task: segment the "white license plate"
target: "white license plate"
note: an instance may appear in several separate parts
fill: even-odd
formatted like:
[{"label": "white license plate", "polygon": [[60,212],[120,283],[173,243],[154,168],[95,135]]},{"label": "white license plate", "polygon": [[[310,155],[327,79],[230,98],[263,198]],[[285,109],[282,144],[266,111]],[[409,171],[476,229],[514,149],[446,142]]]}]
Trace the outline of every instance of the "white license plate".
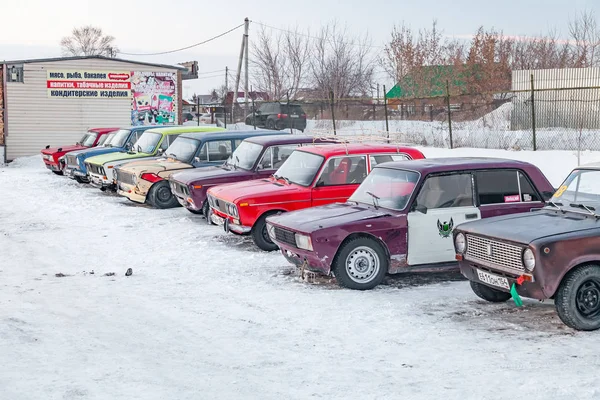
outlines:
[{"label": "white license plate", "polygon": [[508,279],[503,277],[488,273],[477,269],[477,274],[479,280],[490,285],[506,289],[510,289]]},{"label": "white license plate", "polygon": [[224,225],[224,224],[225,219],[215,214],[212,214],[211,217],[212,222],[218,225]]},{"label": "white license plate", "polygon": [[291,115],[291,118],[299,118],[299,116],[297,115]]}]

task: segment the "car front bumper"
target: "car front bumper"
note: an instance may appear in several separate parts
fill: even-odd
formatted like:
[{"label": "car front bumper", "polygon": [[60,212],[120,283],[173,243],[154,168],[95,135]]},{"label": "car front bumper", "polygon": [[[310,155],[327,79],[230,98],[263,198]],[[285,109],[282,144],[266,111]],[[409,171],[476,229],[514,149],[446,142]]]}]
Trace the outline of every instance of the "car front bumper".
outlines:
[{"label": "car front bumper", "polygon": [[294,265],[299,266],[305,265],[306,269],[326,275],[330,273],[330,261],[328,257],[323,258],[319,258],[318,254],[314,251],[303,250],[278,241],[272,239],[278,246],[281,250],[282,255],[291,263]]},{"label": "car front bumper", "polygon": [[117,193],[121,196],[125,197],[132,201],[143,204],[146,202],[146,194],[139,193],[137,186],[133,185],[126,184],[122,182],[116,182],[117,189]]},{"label": "car front bumper", "polygon": [[210,209],[212,210],[211,217],[211,221],[217,225],[223,226],[224,230],[227,232],[231,232],[235,234],[242,235],[246,235],[250,233],[253,228],[239,224],[239,220],[237,220],[232,217],[212,208]]},{"label": "car front bumper", "polygon": [[46,168],[52,171],[62,171],[63,169],[63,165],[59,163],[54,163],[44,159],[44,161]]},{"label": "car front bumper", "polygon": [[[475,262],[468,260],[460,260],[459,265],[461,274],[471,281],[476,282],[497,290],[505,292],[510,292],[510,288],[514,284],[519,295],[524,297],[542,300],[548,298],[544,293],[542,289],[543,285],[532,276],[529,274],[508,273],[500,270],[481,265]],[[501,287],[493,285],[481,280],[479,277],[478,271],[490,274],[507,280],[509,288]],[[516,280],[522,275],[527,276],[534,281],[525,281],[519,285]]]},{"label": "car front bumper", "polygon": [[104,179],[104,177],[100,175],[91,173],[89,175],[90,184],[95,187],[102,189],[113,189],[114,191],[115,187],[114,183],[112,180]]},{"label": "car front bumper", "polygon": [[74,179],[77,177],[83,180],[88,180],[88,178],[87,174],[83,172],[76,167],[67,165],[64,170],[64,175],[68,176],[69,178]]}]

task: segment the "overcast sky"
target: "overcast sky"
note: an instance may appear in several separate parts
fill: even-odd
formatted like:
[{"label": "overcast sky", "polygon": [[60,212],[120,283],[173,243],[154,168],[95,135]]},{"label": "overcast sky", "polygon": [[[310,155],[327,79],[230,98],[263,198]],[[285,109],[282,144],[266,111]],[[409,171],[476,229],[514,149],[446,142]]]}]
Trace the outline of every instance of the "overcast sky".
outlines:
[{"label": "overcast sky", "polygon": [[[161,52],[194,44],[223,32],[243,22],[245,17],[279,28],[297,26],[302,29],[317,30],[321,25],[334,20],[349,27],[354,33],[370,33],[374,45],[383,45],[388,38],[393,25],[404,21],[415,29],[431,26],[431,20],[436,19],[446,35],[454,37],[467,37],[481,25],[501,29],[507,35],[537,35],[555,27],[561,35],[566,36],[568,19],[585,9],[592,10],[600,17],[600,0],[504,0],[492,2],[488,0],[434,0],[406,1],[372,0],[366,1],[348,0],[344,1],[304,0],[283,3],[263,0],[229,0],[224,2],[187,0],[146,0],[142,1],[104,0],[87,1],[79,0],[3,0],[0,28],[0,59],[9,60],[61,56],[59,40],[69,34],[73,27],[89,24],[101,27],[106,33],[116,37],[116,43],[122,52],[137,53]],[[201,73],[222,70],[227,66],[233,71],[237,66],[242,29],[212,42],[186,51],[161,56],[139,57],[121,55],[122,58],[162,63],[175,63],[197,59]],[[224,73],[203,74],[202,79],[184,82],[184,94],[205,93],[224,82]],[[250,38],[252,42],[252,31],[260,28],[251,24]]]}]

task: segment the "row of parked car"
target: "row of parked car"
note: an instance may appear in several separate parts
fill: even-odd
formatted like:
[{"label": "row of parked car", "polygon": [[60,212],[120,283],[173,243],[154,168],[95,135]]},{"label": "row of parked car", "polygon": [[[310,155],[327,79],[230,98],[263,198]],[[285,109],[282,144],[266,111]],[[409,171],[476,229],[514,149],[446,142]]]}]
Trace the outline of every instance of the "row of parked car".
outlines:
[{"label": "row of parked car", "polygon": [[381,284],[386,275],[412,271],[437,271],[458,266],[477,296],[491,302],[503,302],[512,298],[520,305],[520,296],[538,299],[554,299],[560,319],[573,328],[587,330],[600,329],[600,215],[595,212],[600,203],[600,165],[578,167],[556,191],[538,168],[529,163],[506,159],[484,158],[452,158],[426,159],[416,147],[383,143],[353,143],[337,139],[259,130],[229,131],[213,126],[91,128],[75,146],[42,149],[42,157],[48,169],[104,190],[111,190],[135,202],[163,209],[181,206],[190,212],[205,215],[207,224],[218,225],[231,234],[250,235],[259,249],[280,252],[291,263],[304,270],[333,275],[341,287],[366,291]]}]

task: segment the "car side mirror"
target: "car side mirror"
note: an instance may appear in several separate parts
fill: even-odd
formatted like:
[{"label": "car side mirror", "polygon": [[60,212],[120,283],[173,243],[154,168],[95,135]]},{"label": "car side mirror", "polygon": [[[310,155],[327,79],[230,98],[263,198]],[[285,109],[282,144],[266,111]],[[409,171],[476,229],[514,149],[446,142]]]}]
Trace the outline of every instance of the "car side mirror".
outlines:
[{"label": "car side mirror", "polygon": [[160,155],[162,155],[164,153],[164,149],[160,148],[159,148],[157,153]]},{"label": "car side mirror", "polygon": [[427,209],[428,208],[423,205],[416,204],[412,209],[415,211],[419,212],[423,214],[427,214]]},{"label": "car side mirror", "polygon": [[200,161],[201,161],[199,157],[194,157],[193,161],[196,163],[200,163]]}]

